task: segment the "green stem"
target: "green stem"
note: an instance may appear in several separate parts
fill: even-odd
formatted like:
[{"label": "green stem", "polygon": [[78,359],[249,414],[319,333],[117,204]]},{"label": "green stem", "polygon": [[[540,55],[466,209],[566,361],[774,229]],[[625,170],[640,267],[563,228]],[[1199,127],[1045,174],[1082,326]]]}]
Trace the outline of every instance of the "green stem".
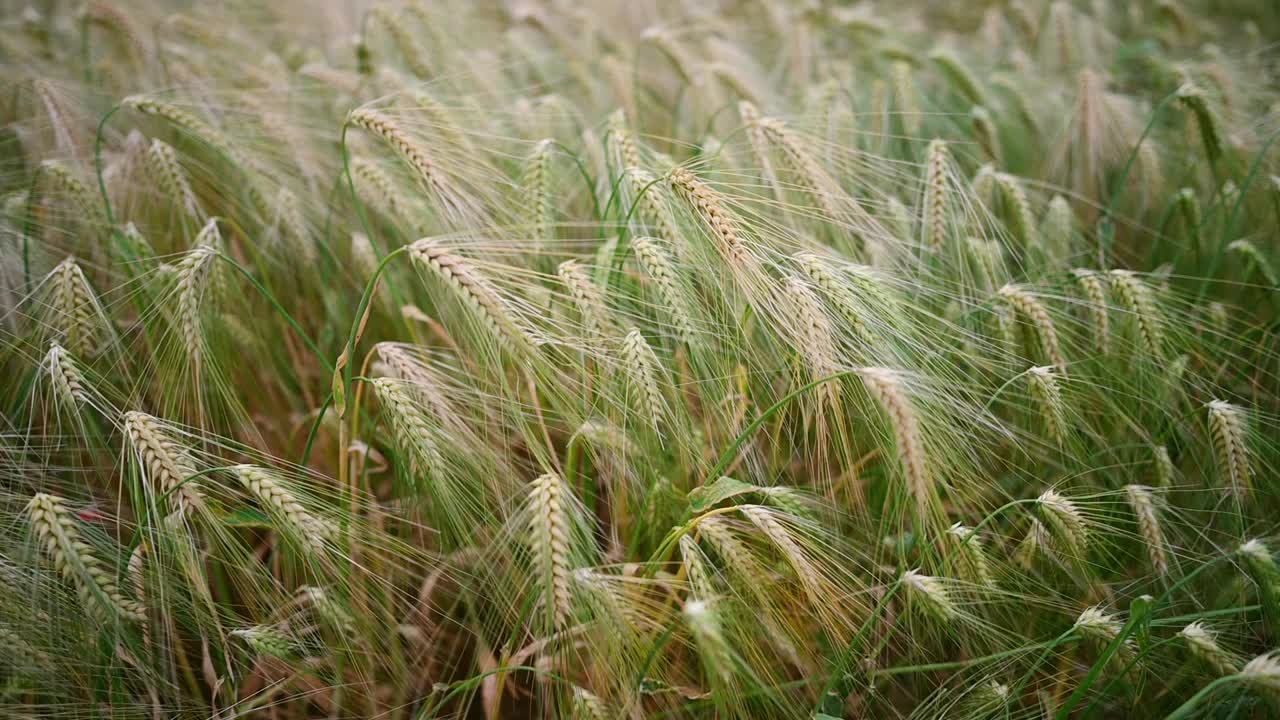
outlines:
[{"label": "green stem", "polygon": [[1230,682],[1239,681],[1240,675],[1232,675],[1219,678],[1208,684],[1166,717],[1166,720],[1179,720],[1190,716],[1199,704],[1218,688]]}]

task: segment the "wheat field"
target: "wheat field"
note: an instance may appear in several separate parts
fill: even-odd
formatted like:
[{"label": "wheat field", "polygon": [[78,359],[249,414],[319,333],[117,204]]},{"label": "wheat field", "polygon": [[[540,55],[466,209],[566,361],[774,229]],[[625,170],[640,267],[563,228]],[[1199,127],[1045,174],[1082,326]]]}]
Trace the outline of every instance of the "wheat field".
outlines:
[{"label": "wheat field", "polygon": [[1269,0],[1010,0],[866,2],[827,0],[279,0],[0,0],[0,717],[57,719],[808,718],[1263,718],[1280,716],[1280,133],[1280,14]]}]

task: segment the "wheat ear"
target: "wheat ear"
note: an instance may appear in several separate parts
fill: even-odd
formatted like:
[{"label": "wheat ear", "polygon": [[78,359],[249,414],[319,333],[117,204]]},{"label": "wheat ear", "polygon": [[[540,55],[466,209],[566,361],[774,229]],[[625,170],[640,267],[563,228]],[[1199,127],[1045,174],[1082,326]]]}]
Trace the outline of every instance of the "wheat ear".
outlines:
[{"label": "wheat ear", "polygon": [[1060,447],[1065,443],[1066,435],[1065,407],[1061,394],[1057,374],[1052,366],[1041,366],[1028,369],[1027,373],[1030,395],[1039,407],[1047,434]]},{"label": "wheat ear", "polygon": [[158,139],[153,139],[147,150],[147,159],[152,171],[157,177],[162,188],[192,221],[199,222],[202,216],[199,206],[186,174],[181,165],[173,147]]},{"label": "wheat ear", "polygon": [[395,120],[377,110],[362,107],[352,110],[348,117],[348,123],[362,128],[383,139],[413,168],[422,182],[442,199],[447,201],[450,197],[449,184],[446,178],[429,154],[404,131]]},{"label": "wheat ear", "polygon": [[1239,670],[1238,662],[1218,642],[1217,634],[1199,621],[1188,624],[1178,634],[1183,639],[1192,655],[1205,665],[1213,669],[1218,676],[1227,676],[1236,674]]},{"label": "wheat ear", "polygon": [[867,325],[863,316],[865,311],[861,304],[845,282],[818,256],[812,253],[800,253],[794,259],[810,280],[828,296],[858,339],[869,345],[875,342],[876,337]]},{"label": "wheat ear", "polygon": [[721,253],[734,262],[740,261],[746,254],[746,249],[740,238],[736,221],[724,206],[718,195],[684,167],[676,167],[669,174],[668,179],[674,189],[685,198],[711,232]]},{"label": "wheat ear", "polygon": [[[1099,607],[1095,606],[1086,609],[1078,617],[1073,628],[1086,638],[1091,640],[1101,647],[1107,646],[1118,638],[1122,629],[1122,623]],[[1111,661],[1112,666],[1124,667],[1134,656],[1136,648],[1132,638],[1126,638],[1121,644],[1118,651]]]},{"label": "wheat ear", "polygon": [[1081,513],[1074,503],[1052,490],[1047,490],[1039,496],[1037,505],[1044,523],[1064,546],[1073,559],[1083,559],[1087,550],[1089,541],[1087,527]]},{"label": "wheat ear", "polygon": [[377,378],[370,381],[380,402],[388,413],[395,437],[402,450],[411,458],[411,477],[422,473],[433,479],[443,478],[444,462],[436,442],[437,433],[433,428],[427,417],[414,403],[402,387],[402,382],[384,378]]},{"label": "wheat ear", "polygon": [[646,273],[653,282],[665,310],[670,316],[681,340],[692,345],[696,338],[692,316],[689,311],[684,295],[679,288],[674,266],[669,256],[658,239],[649,237],[637,237],[631,241],[637,258]]},{"label": "wheat ear", "polygon": [[203,506],[203,492],[198,482],[191,478],[196,473],[193,460],[188,451],[175,441],[166,427],[156,417],[137,411],[127,411],[122,416],[125,436],[136,454],[144,479],[161,492],[174,495],[179,507],[186,512]]},{"label": "wheat ear", "polygon": [[1044,355],[1062,372],[1066,373],[1066,361],[1062,354],[1055,326],[1047,311],[1038,299],[1018,286],[1005,284],[997,293],[1010,307],[1028,320],[1035,328]]},{"label": "wheat ear", "polygon": [[665,404],[657,380],[660,365],[655,354],[639,330],[633,327],[627,333],[622,342],[622,354],[629,377],[632,390],[643,414],[647,416],[647,423],[655,433],[659,431],[659,425],[664,415]]},{"label": "wheat ear", "polygon": [[567,507],[568,491],[560,477],[553,473],[547,473],[534,480],[530,487],[529,504],[529,547],[533,556],[544,603],[552,628],[562,630],[567,626],[570,609],[571,576],[570,555],[572,530]]},{"label": "wheat ear", "polygon": [[69,407],[90,403],[89,385],[82,371],[73,357],[63,348],[54,341],[46,354],[44,364],[53,385],[55,396]]},{"label": "wheat ear", "polygon": [[[203,362],[205,346],[200,315],[201,303],[207,287],[217,250],[210,244],[200,244],[189,252],[177,266],[175,277],[175,288],[177,296],[177,319],[186,350],[198,375]],[[213,235],[217,234],[215,220],[210,220],[206,228],[213,228]]]},{"label": "wheat ear", "polygon": [[1116,269],[1110,271],[1108,275],[1112,287],[1130,313],[1134,318],[1144,347],[1154,360],[1162,357],[1163,334],[1161,329],[1160,322],[1150,290],[1132,271]]},{"label": "wheat ear", "polygon": [[484,278],[475,271],[467,260],[442,246],[435,239],[423,238],[410,245],[411,257],[446,282],[462,300],[474,310],[486,324],[500,337],[520,347],[541,345],[541,341],[534,336],[517,321],[508,305],[494,287]]},{"label": "wheat ear", "polygon": [[978,587],[991,588],[996,585],[985,550],[979,536],[975,535],[974,530],[957,522],[948,529],[946,535],[953,550],[959,554],[959,564],[967,574],[969,582]]},{"label": "wheat ear", "polygon": [[53,315],[50,322],[57,330],[68,347],[79,356],[89,357],[101,348],[101,335],[98,320],[98,303],[85,275],[74,257],[69,256],[59,263],[48,275],[49,293],[46,303]]},{"label": "wheat ear", "polygon": [[1161,528],[1156,498],[1151,488],[1140,485],[1131,484],[1125,486],[1125,492],[1136,518],[1140,534],[1153,569],[1161,576],[1168,575],[1168,556],[1167,543]]},{"label": "wheat ear", "polygon": [[940,139],[934,139],[929,144],[926,155],[923,206],[923,225],[926,233],[925,242],[926,247],[935,252],[940,252],[945,245],[947,236],[947,217],[948,209],[947,176],[950,165],[950,153],[947,143]]},{"label": "wheat ear", "polygon": [[945,625],[959,618],[959,612],[949,595],[948,590],[941,578],[922,574],[917,570],[912,570],[903,574],[901,579],[902,587],[906,592],[908,603],[916,606],[925,615]]},{"label": "wheat ear", "polygon": [[1083,292],[1088,303],[1087,308],[1093,323],[1095,344],[1100,353],[1106,354],[1110,352],[1110,335],[1109,316],[1105,288],[1101,279],[1095,271],[1078,267],[1072,271],[1077,283]]},{"label": "wheat ear", "polygon": [[1227,480],[1229,489],[1237,495],[1247,494],[1251,485],[1251,474],[1248,449],[1245,436],[1245,425],[1242,411],[1236,406],[1222,400],[1214,400],[1208,404],[1208,423],[1219,465],[1219,471]]},{"label": "wheat ear", "polygon": [[[784,287],[791,306],[796,313],[798,340],[796,350],[804,356],[809,366],[810,373],[813,379],[825,378],[836,374],[836,346],[832,324],[819,298],[806,281],[798,277],[790,277],[785,282]],[[832,383],[826,383],[819,389],[824,397],[833,398],[837,393],[838,386]]]},{"label": "wheat ear", "polygon": [[902,467],[909,493],[915,498],[921,523],[925,521],[935,501],[936,496],[928,466],[923,437],[914,411],[896,372],[883,368],[864,368],[859,372],[867,390],[889,416],[894,434],[899,461]]},{"label": "wheat ear", "polygon": [[549,189],[550,177],[550,163],[554,140],[544,139],[536,142],[526,161],[523,180],[524,208],[531,234],[537,242],[544,243],[553,239],[553,208]]},{"label": "wheat ear", "polygon": [[251,465],[240,465],[229,468],[247,489],[270,511],[278,516],[287,526],[294,539],[318,554],[325,553],[327,543],[337,538],[337,528],[330,522],[320,518],[304,508],[295,497],[274,474],[263,468]]},{"label": "wheat ear", "polygon": [[568,292],[582,319],[586,335],[599,339],[616,334],[609,316],[603,293],[576,261],[571,259],[563,262],[557,267],[557,276]]},{"label": "wheat ear", "polygon": [[45,493],[36,493],[26,507],[32,525],[45,550],[62,576],[76,585],[79,597],[89,611],[101,619],[117,616],[130,620],[138,621],[145,619],[145,609],[138,603],[123,596],[112,577],[94,556],[91,547],[80,539],[74,520],[59,497]]},{"label": "wheat ear", "polygon": [[1007,173],[997,172],[994,176],[995,186],[1000,192],[1010,216],[1010,229],[1024,250],[1039,245],[1039,237],[1036,227],[1035,217],[1030,202],[1022,185],[1016,177]]}]

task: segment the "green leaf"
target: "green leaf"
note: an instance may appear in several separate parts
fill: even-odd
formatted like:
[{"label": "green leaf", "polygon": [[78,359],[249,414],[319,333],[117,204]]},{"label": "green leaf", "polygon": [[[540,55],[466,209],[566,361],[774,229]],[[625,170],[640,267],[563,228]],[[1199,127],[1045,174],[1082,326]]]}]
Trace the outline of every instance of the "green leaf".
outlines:
[{"label": "green leaf", "polygon": [[758,491],[757,487],[727,476],[723,476],[708,485],[697,488],[689,493],[690,511],[696,514],[704,512],[733,497],[748,493]]},{"label": "green leaf", "polygon": [[269,518],[257,508],[246,506],[229,512],[221,517],[223,523],[232,527],[270,528],[272,525]]}]

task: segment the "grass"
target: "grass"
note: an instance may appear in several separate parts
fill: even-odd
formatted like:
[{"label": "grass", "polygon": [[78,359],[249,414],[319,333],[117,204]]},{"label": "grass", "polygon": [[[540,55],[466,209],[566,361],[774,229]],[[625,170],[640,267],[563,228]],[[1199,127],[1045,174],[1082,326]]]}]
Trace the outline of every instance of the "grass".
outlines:
[{"label": "grass", "polygon": [[1269,717],[1277,712],[1279,636],[1280,290],[1276,285],[1280,195],[1274,17],[1247,2],[1017,2],[861,4],[778,2],[571,4],[553,2],[135,3],[33,3],[0,26],[6,68],[0,132],[0,703],[18,716],[352,718]]}]

